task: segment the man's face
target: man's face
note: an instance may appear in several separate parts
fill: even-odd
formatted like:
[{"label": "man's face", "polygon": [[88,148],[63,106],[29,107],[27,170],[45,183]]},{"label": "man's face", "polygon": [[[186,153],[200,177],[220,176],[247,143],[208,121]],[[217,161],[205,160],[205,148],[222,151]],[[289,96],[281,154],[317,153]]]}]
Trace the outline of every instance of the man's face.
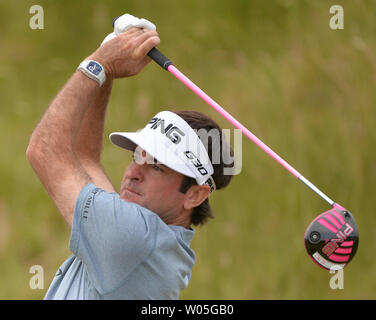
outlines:
[{"label": "man's face", "polygon": [[173,224],[175,219],[183,209],[184,194],[178,191],[183,180],[183,175],[159,163],[152,163],[148,157],[146,164],[139,160],[141,154],[144,161],[148,155],[143,149],[136,148],[133,160],[125,171],[121,185],[120,196],[124,201],[136,203],[156,213],[167,223]]}]

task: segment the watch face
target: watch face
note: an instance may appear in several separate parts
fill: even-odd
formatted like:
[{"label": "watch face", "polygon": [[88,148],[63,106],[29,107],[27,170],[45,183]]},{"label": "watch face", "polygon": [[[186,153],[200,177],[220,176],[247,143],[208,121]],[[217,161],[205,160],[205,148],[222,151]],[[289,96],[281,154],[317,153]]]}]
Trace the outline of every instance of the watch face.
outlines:
[{"label": "watch face", "polygon": [[102,70],[102,67],[97,63],[93,61],[90,61],[86,68],[92,73],[97,76],[99,75]]}]

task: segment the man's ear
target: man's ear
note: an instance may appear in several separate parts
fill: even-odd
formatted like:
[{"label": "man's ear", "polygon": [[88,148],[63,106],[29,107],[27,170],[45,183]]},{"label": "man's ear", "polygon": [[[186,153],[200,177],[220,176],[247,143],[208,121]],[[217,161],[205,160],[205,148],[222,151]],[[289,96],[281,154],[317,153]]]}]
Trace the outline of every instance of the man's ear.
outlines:
[{"label": "man's ear", "polygon": [[210,187],[207,185],[201,185],[203,186],[197,185],[192,185],[185,194],[184,199],[184,209],[189,210],[193,209],[193,208],[198,206],[203,202],[204,202],[206,198],[210,195]]}]

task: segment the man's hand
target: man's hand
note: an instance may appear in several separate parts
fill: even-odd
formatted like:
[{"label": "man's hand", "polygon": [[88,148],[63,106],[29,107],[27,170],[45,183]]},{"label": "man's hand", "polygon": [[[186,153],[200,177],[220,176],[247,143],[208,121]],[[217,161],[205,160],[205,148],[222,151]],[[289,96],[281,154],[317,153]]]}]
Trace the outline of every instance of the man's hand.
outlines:
[{"label": "man's hand", "polygon": [[132,28],[129,30],[120,34],[111,40],[106,42],[101,46],[91,55],[87,59],[95,60],[101,63],[105,70],[106,75],[106,79],[112,79],[132,76],[137,74],[152,60],[146,54],[154,47],[159,45],[160,39],[156,31],[148,30],[137,28]]}]

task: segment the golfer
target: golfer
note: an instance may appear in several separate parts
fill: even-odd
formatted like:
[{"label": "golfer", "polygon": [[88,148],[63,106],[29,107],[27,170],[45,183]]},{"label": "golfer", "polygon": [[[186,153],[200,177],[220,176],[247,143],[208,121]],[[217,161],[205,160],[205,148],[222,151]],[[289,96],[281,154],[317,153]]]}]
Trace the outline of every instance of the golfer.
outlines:
[{"label": "golfer", "polygon": [[[112,35],[93,53],[84,60],[50,104],[32,134],[27,151],[27,158],[62,216],[71,228],[69,247],[72,254],[59,268],[44,299],[178,299],[181,291],[188,285],[195,260],[195,254],[190,245],[194,232],[193,226],[201,225],[213,216],[208,199],[211,193],[228,185],[232,175],[225,174],[223,158],[213,162],[213,156],[223,144],[220,127],[208,117],[200,113],[189,111],[160,111],[139,132],[114,132],[109,137],[113,144],[133,152],[133,160],[126,169],[118,193],[106,175],[100,161],[106,111],[114,79],[137,75],[151,60],[146,54],[161,42],[157,32],[148,26],[148,20],[132,17],[141,24],[133,23],[126,31]],[[202,132],[218,132],[209,139],[202,139]]]}]

